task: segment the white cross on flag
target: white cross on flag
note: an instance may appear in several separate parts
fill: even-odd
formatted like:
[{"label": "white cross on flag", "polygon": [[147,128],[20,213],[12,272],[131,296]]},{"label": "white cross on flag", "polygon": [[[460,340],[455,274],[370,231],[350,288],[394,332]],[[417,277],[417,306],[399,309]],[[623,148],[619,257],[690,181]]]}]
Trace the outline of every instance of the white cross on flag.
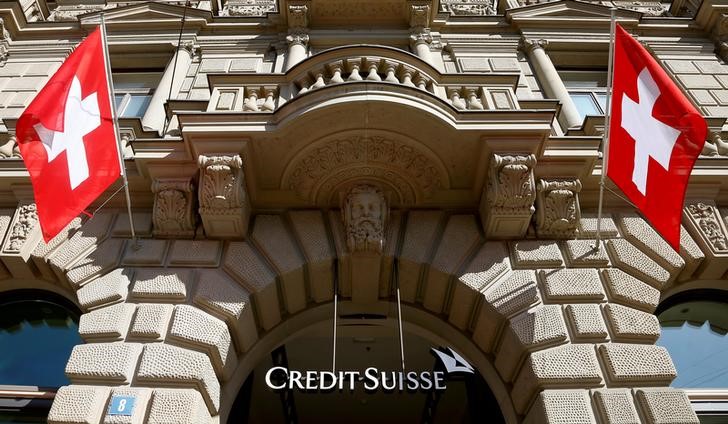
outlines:
[{"label": "white cross on flag", "polygon": [[681,220],[683,203],[689,177],[694,164],[704,145],[707,129],[705,120],[650,54],[618,24],[614,52],[614,66],[612,104],[610,121],[607,175],[628,197],[675,250],[679,251]]},{"label": "white cross on flag", "polygon": [[87,37],[65,61],[19,118],[16,128],[16,133],[21,154],[31,177],[41,229],[46,242],[52,238],[112,184],[121,173],[116,136],[112,117],[101,34],[98,28]]}]

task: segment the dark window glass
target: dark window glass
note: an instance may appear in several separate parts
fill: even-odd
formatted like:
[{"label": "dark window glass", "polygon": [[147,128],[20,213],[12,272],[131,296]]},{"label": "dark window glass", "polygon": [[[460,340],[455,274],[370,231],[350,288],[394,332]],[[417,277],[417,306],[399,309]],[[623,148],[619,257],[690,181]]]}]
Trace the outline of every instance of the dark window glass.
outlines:
[{"label": "dark window glass", "polygon": [[678,303],[674,303],[663,310],[658,316],[662,329],[662,333],[657,344],[668,348],[679,375],[671,385],[681,388],[728,388],[728,304],[719,300],[698,300],[688,299]]},{"label": "dark window glass", "polygon": [[83,342],[78,333],[78,323],[79,313],[60,302],[50,300],[24,299],[9,299],[0,297],[0,385],[19,385],[45,387],[58,387],[70,383],[63,372],[73,347]]}]

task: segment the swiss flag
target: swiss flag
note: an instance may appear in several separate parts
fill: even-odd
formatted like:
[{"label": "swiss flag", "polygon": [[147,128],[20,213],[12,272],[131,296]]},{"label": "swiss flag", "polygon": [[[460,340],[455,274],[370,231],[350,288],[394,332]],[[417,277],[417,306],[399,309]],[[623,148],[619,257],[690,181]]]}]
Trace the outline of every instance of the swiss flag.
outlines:
[{"label": "swiss flag", "polygon": [[680,247],[680,224],[685,193],[692,168],[705,142],[707,127],[705,120],[651,55],[621,27],[617,25],[614,53],[613,91],[611,112],[607,174],[677,252]]},{"label": "swiss flag", "polygon": [[98,28],[79,44],[23,113],[17,123],[16,134],[22,156],[30,175],[41,229],[46,242],[51,239],[113,183],[119,177],[121,170],[115,131],[113,123],[101,34]]}]

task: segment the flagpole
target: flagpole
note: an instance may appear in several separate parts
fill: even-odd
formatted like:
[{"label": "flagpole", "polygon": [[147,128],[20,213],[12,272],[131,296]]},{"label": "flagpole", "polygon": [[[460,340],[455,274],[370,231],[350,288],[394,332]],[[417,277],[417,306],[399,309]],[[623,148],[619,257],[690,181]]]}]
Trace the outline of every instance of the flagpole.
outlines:
[{"label": "flagpole", "polygon": [[138,242],[135,231],[132,214],[128,180],[123,155],[123,146],[121,146],[121,140],[115,103],[115,94],[113,85],[111,68],[107,40],[104,12],[100,13],[101,26],[101,32],[103,49],[107,78],[107,86],[115,136],[116,140],[117,150],[123,179],[130,229],[133,242],[133,246],[138,247]]},{"label": "flagpole", "polygon": [[614,51],[616,26],[616,16],[617,8],[613,7],[610,10],[610,31],[607,82],[606,108],[604,116],[604,125],[602,147],[602,166],[599,187],[599,197],[595,249],[601,250],[601,225],[605,179],[607,171],[608,163],[609,130],[612,95]]}]

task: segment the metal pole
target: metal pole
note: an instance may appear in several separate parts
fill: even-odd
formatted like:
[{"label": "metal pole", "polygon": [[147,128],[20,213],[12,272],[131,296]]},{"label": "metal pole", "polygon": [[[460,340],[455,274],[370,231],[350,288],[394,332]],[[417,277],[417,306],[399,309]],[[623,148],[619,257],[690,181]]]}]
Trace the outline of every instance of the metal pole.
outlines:
[{"label": "metal pole", "polygon": [[393,270],[396,286],[397,311],[398,317],[398,330],[400,350],[400,355],[402,370],[403,374],[405,371],[405,361],[403,339],[403,329],[401,311],[401,301],[399,279],[398,261],[399,260],[395,259]]},{"label": "metal pole", "polygon": [[121,139],[119,129],[115,103],[115,98],[110,61],[109,56],[107,42],[104,13],[102,11],[100,15],[101,23],[101,30],[104,59],[106,67],[107,81],[107,85],[114,129],[114,134],[116,138],[117,151],[119,158],[121,171],[124,183],[125,194],[131,234],[134,246],[139,246],[135,231],[131,208],[131,202],[128,185],[128,181],[123,156],[123,146],[120,145]]},{"label": "metal pole", "polygon": [[333,267],[334,289],[334,306],[333,329],[333,341],[332,368],[332,372],[336,373],[336,356],[337,334],[337,328],[338,306],[338,262],[334,260]]},{"label": "metal pole", "polygon": [[596,242],[595,249],[601,250],[601,222],[605,181],[608,165],[609,123],[611,108],[613,77],[613,72],[614,52],[616,25],[616,16],[617,8],[612,7],[610,10],[611,14],[610,19],[610,33],[608,66],[606,106],[604,124],[602,148],[602,166],[600,178],[600,186],[598,208],[597,227]]}]

